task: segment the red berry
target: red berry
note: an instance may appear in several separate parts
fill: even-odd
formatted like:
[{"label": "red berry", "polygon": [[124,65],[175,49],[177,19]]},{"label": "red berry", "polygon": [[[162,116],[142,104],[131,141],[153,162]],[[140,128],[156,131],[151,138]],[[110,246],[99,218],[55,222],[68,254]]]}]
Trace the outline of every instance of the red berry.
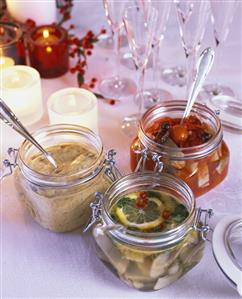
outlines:
[{"label": "red berry", "polygon": [[140,192],[139,196],[143,199],[146,199],[148,196],[147,192]]},{"label": "red berry", "polygon": [[138,199],[137,197],[136,203],[136,207],[141,208],[145,208],[147,204],[147,200],[140,197]]},{"label": "red berry", "polygon": [[110,99],[112,100],[108,100],[110,101],[108,102],[110,105],[114,105],[115,104],[115,100],[114,99]]},{"label": "red berry", "polygon": [[90,88],[94,88],[96,86],[92,83],[90,84],[89,85]]},{"label": "red berry", "polygon": [[92,53],[89,49],[86,54],[89,56],[93,54]]},{"label": "red berry", "polygon": [[90,80],[94,83],[97,82],[97,78],[93,78]]},{"label": "red berry", "polygon": [[165,220],[169,219],[171,215],[170,211],[166,210],[164,210],[162,215]]},{"label": "red berry", "polygon": [[88,31],[86,35],[86,36],[90,38],[90,37],[94,37],[92,36],[94,35],[92,31]]},{"label": "red berry", "polygon": [[79,39],[75,37],[74,39],[73,37],[72,43],[76,45],[80,44],[79,43]]},{"label": "red berry", "polygon": [[106,29],[102,29],[101,32],[101,34],[106,34]]}]

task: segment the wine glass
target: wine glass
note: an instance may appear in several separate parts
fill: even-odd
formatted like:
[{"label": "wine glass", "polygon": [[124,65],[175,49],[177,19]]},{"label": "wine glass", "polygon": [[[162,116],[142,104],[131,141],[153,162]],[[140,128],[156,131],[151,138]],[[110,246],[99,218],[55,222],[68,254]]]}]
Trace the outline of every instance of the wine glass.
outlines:
[{"label": "wine glass", "polygon": [[158,15],[158,19],[157,24],[155,30],[154,39],[152,43],[153,53],[152,52],[153,64],[153,88],[145,90],[145,106],[150,106],[162,100],[172,99],[172,95],[167,91],[163,89],[159,88],[160,78],[161,73],[160,72],[160,51],[162,40],[164,39],[164,35],[166,28],[167,21],[170,13],[171,1],[163,1],[151,0],[150,3],[152,7],[156,8]]},{"label": "wine glass", "polygon": [[188,97],[190,88],[192,83],[194,79],[195,73],[196,57],[202,41],[204,35],[207,22],[209,17],[210,11],[210,6],[208,1],[200,0],[176,0],[174,1],[176,9],[179,28],[179,32],[181,37],[183,47],[185,52],[186,62],[186,97]]},{"label": "wine glass", "polygon": [[[221,46],[225,41],[229,33],[231,23],[236,10],[237,5],[238,1],[237,0],[223,1],[218,1],[210,0],[211,10],[211,18],[213,26],[215,43],[216,45],[216,58],[215,62],[217,66],[223,65],[223,62],[221,60]],[[204,86],[203,90],[200,94],[198,99],[203,100],[211,99],[216,96],[226,96],[227,98],[235,96],[233,91],[230,87],[222,85],[218,83],[209,84]]]},{"label": "wine glass", "polygon": [[136,66],[139,71],[139,75],[138,94],[140,94],[138,106],[138,113],[127,116],[124,118],[122,126],[123,131],[126,135],[133,136],[137,133],[138,124],[143,112],[144,100],[143,94],[144,88],[144,80],[145,70],[151,50],[158,18],[158,14],[156,9],[152,7],[145,11],[138,6],[134,5],[126,8],[124,15],[124,23],[130,49]]},{"label": "wine glass", "polygon": [[113,32],[114,37],[114,41],[116,53],[116,67],[115,65],[116,75],[113,77],[105,79],[100,83],[99,88],[100,92],[106,97],[116,98],[120,98],[122,96],[126,96],[134,93],[136,89],[135,83],[131,80],[127,78],[121,78],[119,74],[120,63],[119,60],[120,38],[120,30],[123,25],[123,18],[122,20],[124,9],[127,3],[126,1],[112,0],[104,0],[103,2],[106,16],[109,24]]}]

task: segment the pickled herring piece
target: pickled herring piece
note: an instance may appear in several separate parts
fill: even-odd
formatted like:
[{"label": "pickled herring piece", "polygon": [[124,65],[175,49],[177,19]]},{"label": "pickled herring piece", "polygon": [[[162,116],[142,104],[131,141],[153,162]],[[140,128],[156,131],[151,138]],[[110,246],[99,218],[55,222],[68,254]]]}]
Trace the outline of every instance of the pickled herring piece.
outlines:
[{"label": "pickled herring piece", "polygon": [[228,160],[229,160],[228,158],[225,158],[221,159],[217,167],[216,166],[216,171],[221,175],[223,171],[224,171],[228,164]]},{"label": "pickled herring piece", "polygon": [[209,185],[209,171],[208,164],[206,163],[199,163],[198,176],[198,186],[201,187],[205,187]]},{"label": "pickled herring piece", "polygon": [[100,226],[94,227],[93,234],[97,244],[100,248],[107,258],[109,262],[110,262],[120,275],[124,273],[126,270],[128,266],[129,262],[128,260],[122,258],[120,251],[116,248],[114,244],[106,234],[103,234],[102,229]]},{"label": "pickled herring piece", "polygon": [[183,272],[181,268],[181,266],[176,273],[172,275],[167,275],[159,278],[156,283],[154,287],[154,290],[158,290],[165,287],[169,285],[175,281],[181,276]]},{"label": "pickled herring piece", "polygon": [[168,265],[169,267],[169,259],[170,255],[169,252],[166,252],[159,254],[154,260],[151,266],[150,272],[150,276],[153,278],[155,278],[159,276],[162,276],[167,270]]}]

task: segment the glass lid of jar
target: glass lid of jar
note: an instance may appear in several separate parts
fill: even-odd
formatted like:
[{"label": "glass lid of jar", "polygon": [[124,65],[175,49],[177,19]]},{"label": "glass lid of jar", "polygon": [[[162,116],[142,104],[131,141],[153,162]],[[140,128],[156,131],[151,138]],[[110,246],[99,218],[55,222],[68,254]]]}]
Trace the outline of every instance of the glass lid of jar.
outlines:
[{"label": "glass lid of jar", "polygon": [[216,261],[219,267],[223,273],[232,285],[237,289],[238,293],[242,296],[242,219],[241,215],[231,215],[225,217],[217,224],[213,233],[212,245],[213,247],[213,253]]}]

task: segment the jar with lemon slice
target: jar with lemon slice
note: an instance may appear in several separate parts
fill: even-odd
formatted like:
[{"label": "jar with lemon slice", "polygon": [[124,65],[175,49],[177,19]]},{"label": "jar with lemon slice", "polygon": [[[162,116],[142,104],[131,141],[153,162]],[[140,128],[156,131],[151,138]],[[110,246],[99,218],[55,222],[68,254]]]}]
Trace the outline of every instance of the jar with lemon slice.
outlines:
[{"label": "jar with lemon slice", "polygon": [[[97,253],[99,257],[108,268],[119,278],[130,286],[143,291],[158,290],[172,283],[198,264],[203,255],[205,235],[210,228],[200,220],[201,210],[196,208],[193,193],[186,183],[175,177],[168,174],[162,174],[151,172],[144,172],[130,174],[114,182],[105,194],[97,193],[96,202],[92,203],[92,215],[91,224],[95,223],[93,230],[93,235],[96,243]],[[210,215],[211,211],[205,211]]]}]

